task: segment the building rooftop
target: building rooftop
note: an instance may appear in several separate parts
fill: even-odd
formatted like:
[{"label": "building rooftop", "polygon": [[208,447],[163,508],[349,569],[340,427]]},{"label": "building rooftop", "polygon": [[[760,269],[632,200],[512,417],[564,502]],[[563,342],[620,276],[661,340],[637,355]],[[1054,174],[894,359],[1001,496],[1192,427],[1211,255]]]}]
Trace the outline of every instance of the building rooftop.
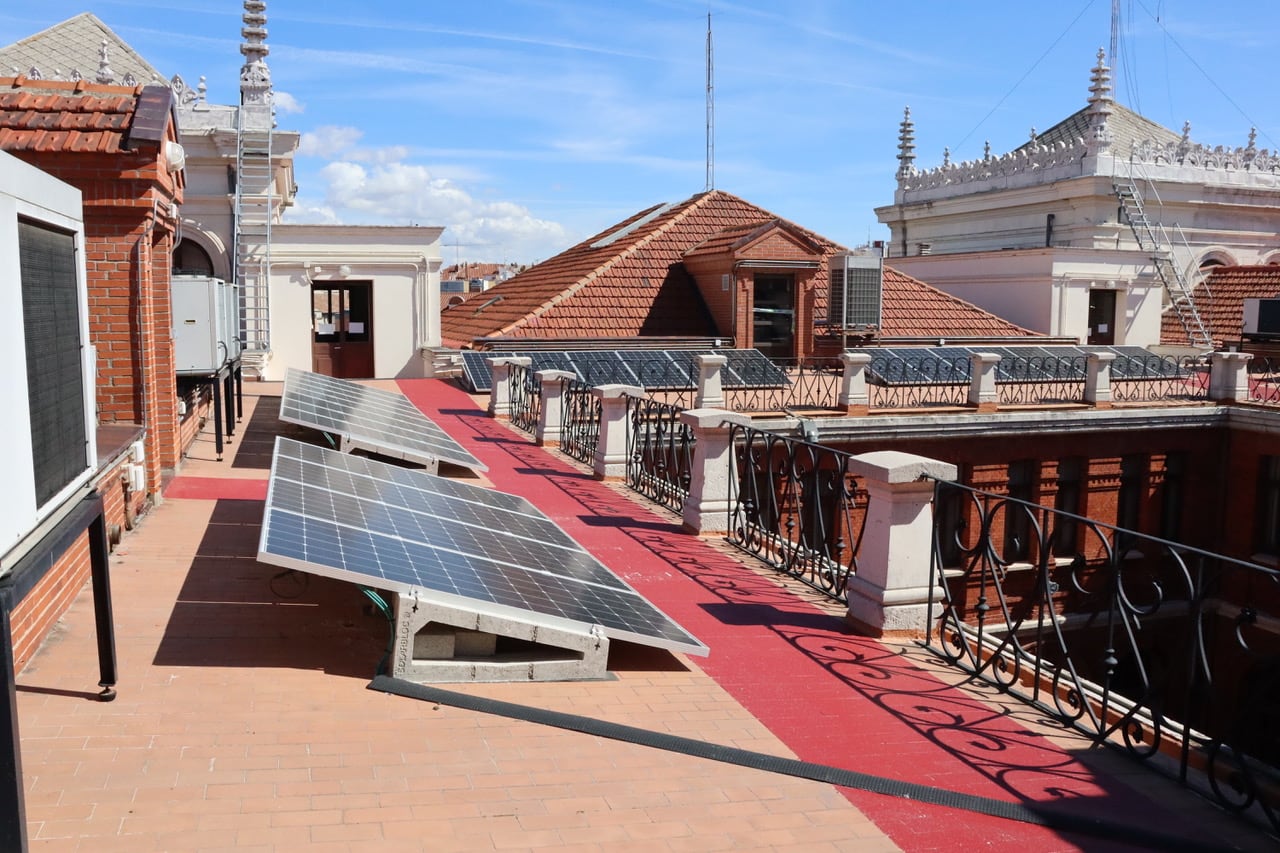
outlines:
[{"label": "building rooftop", "polygon": [[[33,849],[48,850],[420,850],[953,850],[1120,850],[1140,844],[1273,849],[1274,840],[1256,835],[1150,771],[1043,724],[1038,713],[963,684],[914,644],[877,641],[847,633],[841,610],[740,559],[720,543],[683,533],[676,517],[589,473],[486,415],[480,402],[440,379],[397,383],[414,403],[488,465],[488,484],[526,497],[637,589],[710,646],[710,657],[695,659],[618,642],[611,645],[608,681],[453,685],[438,701],[424,702],[367,689],[386,647],[388,626],[351,584],[262,565],[255,560],[272,441],[277,434],[308,438],[306,431],[278,422],[279,385],[250,384],[244,420],[221,464],[203,433],[165,496],[110,557],[120,680],[113,703],[97,703],[94,610],[86,590],[17,681],[27,813]],[[500,700],[768,756],[750,766],[549,726],[510,715],[462,709],[450,696]],[[1055,830],[1023,819],[1055,815],[1083,831]],[[778,772],[780,759],[809,761],[801,776]],[[887,779],[894,796],[872,791]]]},{"label": "building rooftop", "polygon": [[[1194,303],[1216,346],[1223,346],[1240,340],[1243,329],[1243,303],[1246,298],[1270,298],[1280,296],[1280,266],[1272,265],[1216,267],[1192,292]],[[1189,335],[1174,311],[1168,311],[1162,318],[1161,343],[1173,345],[1190,345]]]}]

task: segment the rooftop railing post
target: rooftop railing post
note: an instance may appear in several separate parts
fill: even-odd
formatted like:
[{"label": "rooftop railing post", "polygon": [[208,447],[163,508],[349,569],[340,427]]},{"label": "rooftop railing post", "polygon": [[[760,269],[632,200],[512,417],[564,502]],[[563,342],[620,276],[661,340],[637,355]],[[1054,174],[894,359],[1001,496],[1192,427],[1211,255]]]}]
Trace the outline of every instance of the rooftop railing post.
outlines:
[{"label": "rooftop railing post", "polygon": [[711,354],[694,356],[699,372],[697,391],[694,407],[698,409],[723,407],[724,401],[721,373],[723,367],[727,362],[727,356]]},{"label": "rooftop railing post", "polygon": [[560,442],[563,418],[563,405],[565,385],[564,380],[576,378],[576,374],[570,371],[549,369],[540,371],[535,374],[542,390],[542,399],[535,432],[535,443],[540,446],[554,448],[559,446]]},{"label": "rooftop railing post", "polygon": [[1236,352],[1216,352],[1211,354],[1211,368],[1209,388],[1209,396],[1211,400],[1226,402],[1242,402],[1249,399],[1248,363],[1253,358],[1252,354]]},{"label": "rooftop railing post", "polygon": [[868,414],[870,409],[870,400],[866,377],[867,369],[872,359],[870,354],[842,352],[839,356],[843,369],[841,388],[838,405],[842,407],[848,416],[860,416]]},{"label": "rooftop railing post", "polygon": [[617,384],[595,386],[591,391],[593,397],[600,401],[601,409],[598,441],[593,461],[593,473],[598,480],[625,478],[628,452],[627,439],[627,396],[644,396],[645,390],[639,387]]},{"label": "rooftop railing post", "polygon": [[697,408],[680,412],[680,420],[693,431],[693,443],[689,489],[689,494],[684,503],[682,513],[684,528],[700,535],[722,535],[728,531],[731,491],[731,485],[737,478],[736,458],[732,445],[732,432],[734,427],[750,424],[750,417],[715,408]]},{"label": "rooftop railing post", "polygon": [[998,407],[998,392],[996,384],[996,372],[1000,359],[999,355],[991,353],[972,353],[971,358],[971,380],[968,398],[968,405],[980,412],[995,411]]},{"label": "rooftop railing post", "polygon": [[1087,376],[1084,391],[1084,403],[1099,408],[1110,408],[1112,404],[1111,373],[1111,364],[1117,356],[1110,352],[1089,352],[1087,356]]},{"label": "rooftop railing post", "polygon": [[932,503],[935,479],[954,480],[957,474],[956,465],[898,451],[881,451],[850,457],[847,471],[861,480],[868,492],[867,514],[856,573],[849,578],[847,590],[848,607],[847,620],[854,629],[875,636],[896,632],[925,635],[931,589],[935,601],[942,597],[932,573]]},{"label": "rooftop railing post", "polygon": [[491,372],[491,388],[488,412],[490,417],[498,419],[510,419],[510,364],[521,364],[527,368],[532,366],[532,359],[528,357],[513,357],[509,356],[488,359]]}]

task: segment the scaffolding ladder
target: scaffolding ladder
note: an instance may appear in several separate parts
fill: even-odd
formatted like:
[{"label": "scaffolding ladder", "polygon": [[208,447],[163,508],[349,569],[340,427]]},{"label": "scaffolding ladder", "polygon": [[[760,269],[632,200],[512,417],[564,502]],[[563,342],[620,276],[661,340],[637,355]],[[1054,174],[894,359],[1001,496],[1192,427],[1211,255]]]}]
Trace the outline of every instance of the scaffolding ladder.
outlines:
[{"label": "scaffolding ladder", "polygon": [[1212,349],[1213,339],[1200,314],[1193,297],[1193,288],[1174,258],[1168,233],[1161,223],[1152,223],[1145,208],[1142,195],[1132,175],[1114,175],[1113,188],[1141,250],[1150,254],[1158,276],[1163,284],[1172,308],[1193,346],[1204,351]]},{"label": "scaffolding ladder", "polygon": [[243,345],[243,367],[260,378],[271,353],[270,316],[270,283],[269,279],[273,201],[272,130],[269,122],[262,128],[247,127],[246,115],[249,111],[243,107],[239,110],[235,183],[235,271],[241,294],[241,330]]}]

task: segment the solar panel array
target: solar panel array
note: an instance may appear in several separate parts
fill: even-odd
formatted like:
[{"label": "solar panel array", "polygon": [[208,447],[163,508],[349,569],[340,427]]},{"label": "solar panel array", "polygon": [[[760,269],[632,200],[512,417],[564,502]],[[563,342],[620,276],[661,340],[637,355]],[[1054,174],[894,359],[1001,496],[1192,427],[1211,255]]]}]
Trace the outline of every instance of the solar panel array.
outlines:
[{"label": "solar panel array", "polygon": [[850,350],[870,355],[869,378],[873,383],[884,385],[942,385],[967,384],[971,378],[971,356],[976,353],[989,353],[1001,356],[996,371],[996,382],[1001,383],[1018,383],[1083,380],[1087,374],[1087,356],[1091,353],[1112,353],[1111,373],[1114,380],[1135,380],[1178,377],[1188,375],[1187,369],[1174,359],[1160,356],[1137,346],[1023,346],[1011,347],[989,346],[939,346],[935,347],[882,347]]},{"label": "solar panel array", "polygon": [[462,351],[464,374],[473,394],[491,391],[490,359],[498,357],[529,357],[534,371],[557,369],[575,373],[578,379],[593,385],[616,384],[635,385],[650,389],[674,389],[696,387],[698,375],[696,355],[719,354],[728,358],[721,375],[722,387],[781,387],[790,383],[784,371],[755,349],[716,349],[712,350],[597,350],[483,352],[466,350]]},{"label": "solar panel array", "polygon": [[706,655],[707,647],[674,622],[590,554],[524,498],[279,437],[275,447],[258,556],[261,561],[493,615],[529,620],[532,616],[548,625],[584,630],[599,624],[607,636],[673,650]]},{"label": "solar panel array", "polygon": [[351,381],[291,368],[286,374],[279,416],[281,420],[346,437],[352,446],[426,465],[439,461],[460,465],[478,472],[488,470],[483,464],[401,394],[373,388]]}]

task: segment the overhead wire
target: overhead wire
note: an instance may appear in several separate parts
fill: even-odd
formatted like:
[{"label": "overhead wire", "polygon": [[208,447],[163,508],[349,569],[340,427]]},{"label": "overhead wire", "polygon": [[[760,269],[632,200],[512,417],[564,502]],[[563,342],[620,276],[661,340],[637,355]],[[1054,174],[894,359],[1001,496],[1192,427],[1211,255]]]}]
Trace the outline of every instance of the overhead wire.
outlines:
[{"label": "overhead wire", "polygon": [[967,133],[952,147],[952,151],[958,151],[962,145],[980,129],[986,122],[1036,69],[1041,63],[1056,47],[1074,26],[1094,4],[1097,0],[1088,0],[1085,5],[1048,47],[975,126]]}]

